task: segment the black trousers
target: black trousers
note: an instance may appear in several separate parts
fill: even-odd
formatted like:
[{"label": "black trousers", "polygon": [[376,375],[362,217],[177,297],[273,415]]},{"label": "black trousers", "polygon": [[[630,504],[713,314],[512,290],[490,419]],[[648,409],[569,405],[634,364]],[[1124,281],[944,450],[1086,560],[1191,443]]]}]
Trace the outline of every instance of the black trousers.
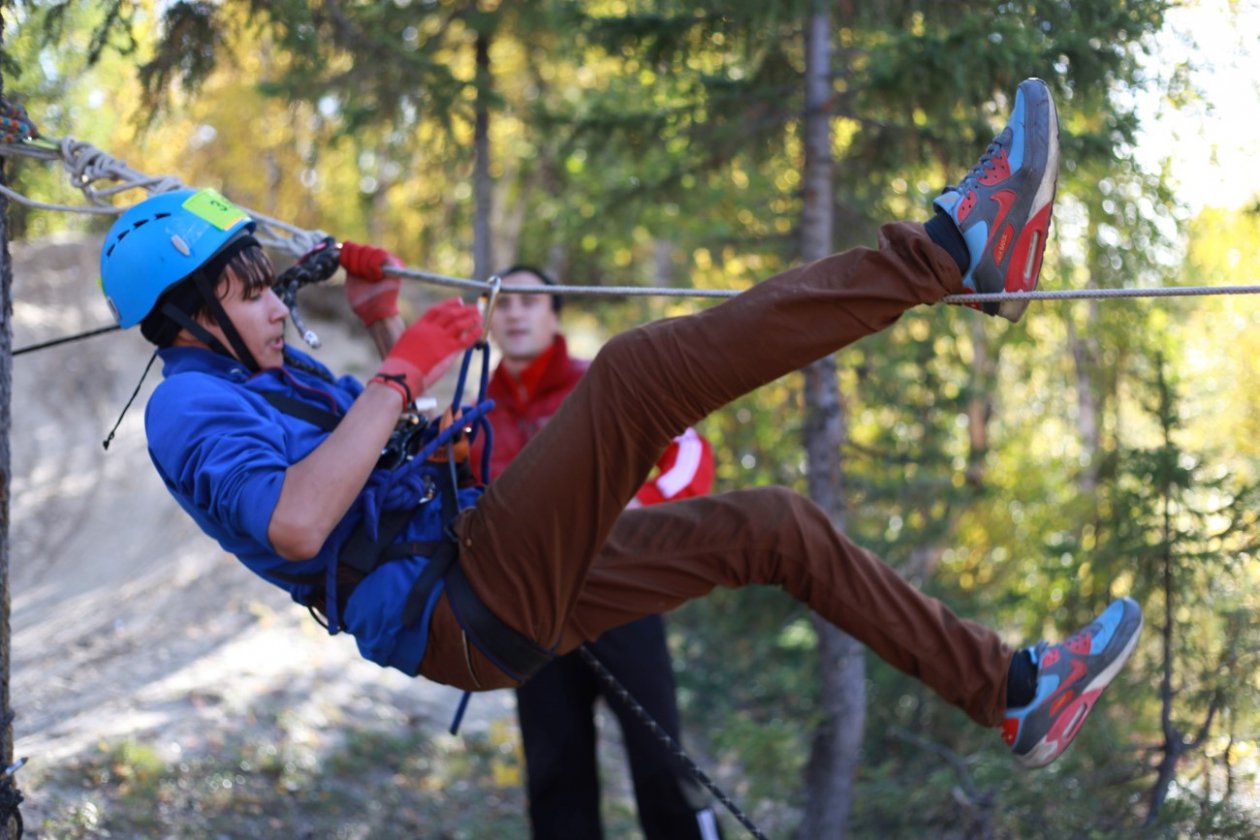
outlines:
[{"label": "black trousers", "polygon": [[[646,840],[712,840],[720,836],[702,789],[620,698],[608,695],[591,667],[575,652],[555,659],[516,691],[527,770],[530,819],[535,840],[561,840],[602,837],[594,704],[603,695],[621,725],[634,787],[639,818]],[[675,682],[665,640],[664,621],[658,616],[650,616],[609,631],[587,646],[641,705],[678,742],[679,718],[675,696]]]}]

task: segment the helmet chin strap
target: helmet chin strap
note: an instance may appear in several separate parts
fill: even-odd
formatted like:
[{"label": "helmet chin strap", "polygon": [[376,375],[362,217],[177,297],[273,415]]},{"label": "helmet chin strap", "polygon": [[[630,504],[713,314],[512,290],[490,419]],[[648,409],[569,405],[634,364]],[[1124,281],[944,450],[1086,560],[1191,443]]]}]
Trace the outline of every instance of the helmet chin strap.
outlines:
[{"label": "helmet chin strap", "polygon": [[168,302],[163,307],[162,312],[217,353],[235,358],[243,364],[253,373],[259,373],[261,368],[241,337],[222,305],[216,292],[216,288],[227,265],[236,254],[250,246],[257,246],[259,242],[251,235],[247,233],[233,240],[210,261],[193,272],[190,278],[193,282],[213,321],[218,325],[231,346],[233,352],[229,352],[222,342],[188,314]]},{"label": "helmet chin strap", "polygon": [[163,305],[162,312],[215,352],[236,359],[242,363],[253,373],[259,373],[261,368],[244,342],[214,292],[213,286],[199,269],[194,276],[194,281],[214,321],[220,328],[232,347],[232,352],[215,336],[198,321],[178,307],[168,302]]},{"label": "helmet chin strap", "polygon": [[[213,352],[232,358],[237,358],[254,372],[258,372],[258,367],[248,350],[242,347],[243,358],[236,356],[215,336],[207,330],[204,326],[182,310],[172,304],[168,303],[163,306],[162,312],[181,327],[210,348]],[[241,340],[237,337],[237,342],[232,342],[232,336],[236,334],[229,319],[227,328],[219,324],[225,335],[234,346]],[[215,316],[215,322],[219,323],[219,318]]]},{"label": "helmet chin strap", "polygon": [[[194,277],[194,281],[213,319],[219,326],[235,352],[235,357],[253,373],[260,373],[260,367],[227,314],[215,292],[218,278],[210,278],[205,270],[199,270]],[[213,342],[219,352],[225,352],[220,342]]]}]

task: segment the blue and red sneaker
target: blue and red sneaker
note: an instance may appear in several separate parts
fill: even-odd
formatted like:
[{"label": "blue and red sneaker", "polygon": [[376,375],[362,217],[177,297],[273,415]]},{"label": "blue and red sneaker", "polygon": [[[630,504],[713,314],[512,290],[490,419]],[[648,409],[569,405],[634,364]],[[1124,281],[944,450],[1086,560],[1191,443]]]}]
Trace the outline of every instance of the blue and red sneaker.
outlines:
[{"label": "blue and red sneaker", "polygon": [[1053,645],[1042,642],[1028,649],[1037,668],[1036,696],[1027,706],[1007,709],[1001,735],[1022,765],[1032,768],[1044,766],[1055,760],[1070,744],[1102,692],[1114,678],[1133,652],[1143,624],[1142,610],[1133,599],[1121,598],[1114,601],[1090,624],[1063,642]]},{"label": "blue and red sneaker", "polygon": [[[955,186],[946,188],[933,204],[954,221],[968,246],[970,265],[962,278],[967,289],[977,293],[1030,292],[1036,288],[1055,196],[1059,166],[1058,124],[1055,106],[1046,83],[1033,77],[1019,84],[1010,121],[989,146],[975,167]],[[983,311],[1017,322],[1028,305],[1027,299],[982,303]]]}]

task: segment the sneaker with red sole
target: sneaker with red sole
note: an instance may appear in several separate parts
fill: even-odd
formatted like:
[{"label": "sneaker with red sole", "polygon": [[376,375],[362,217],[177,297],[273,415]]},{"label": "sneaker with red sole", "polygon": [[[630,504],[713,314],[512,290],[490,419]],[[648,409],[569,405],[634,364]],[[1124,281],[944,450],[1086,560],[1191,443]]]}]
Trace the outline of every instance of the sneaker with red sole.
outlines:
[{"label": "sneaker with red sole", "polygon": [[[952,219],[966,241],[971,260],[962,280],[967,289],[976,293],[1031,292],[1036,288],[1048,233],[1059,168],[1058,122],[1055,106],[1045,81],[1033,78],[1019,84],[1010,121],[987,149],[974,168],[955,186],[946,188],[933,204]],[[970,305],[1014,322],[1021,318],[1029,301],[1016,299]]]},{"label": "sneaker with red sole", "polygon": [[1021,764],[1031,768],[1045,766],[1058,758],[1074,738],[1103,691],[1113,680],[1133,652],[1143,625],[1142,609],[1130,598],[1120,598],[1112,603],[1090,624],[1063,642],[1053,645],[1043,642],[1028,649],[1037,668],[1036,696],[1027,706],[1007,709],[1002,729],[1003,738]]}]

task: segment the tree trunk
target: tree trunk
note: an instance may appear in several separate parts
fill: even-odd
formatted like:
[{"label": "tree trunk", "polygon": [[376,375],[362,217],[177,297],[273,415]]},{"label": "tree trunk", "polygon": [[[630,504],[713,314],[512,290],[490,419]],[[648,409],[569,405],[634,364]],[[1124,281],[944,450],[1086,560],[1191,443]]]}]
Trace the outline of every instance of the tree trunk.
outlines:
[{"label": "tree trunk", "polygon": [[492,261],[491,244],[491,225],[493,186],[490,171],[489,113],[488,103],[491,77],[489,52],[490,34],[479,31],[476,40],[476,75],[477,87],[474,138],[475,161],[474,166],[474,259],[473,276],[480,280],[487,279],[495,269]]},{"label": "tree trunk", "polygon": [[[8,576],[10,552],[10,453],[12,374],[12,280],[9,241],[7,198],[0,194],[0,771],[13,763],[13,712],[10,706],[10,597]],[[18,796],[13,776],[0,776],[0,798],[7,802]],[[7,840],[15,835],[10,829],[14,827],[10,820],[0,818],[0,839]],[[0,186],[7,183],[4,161],[0,158]],[[0,73],[0,97],[4,96],[4,78]],[[0,40],[3,32],[3,15],[0,13]]]},{"label": "tree trunk", "polygon": [[[863,650],[856,640],[815,616],[813,622],[819,638],[820,695],[821,721],[814,735],[806,774],[807,806],[798,834],[803,840],[845,837],[852,803],[853,782],[858,764],[865,714],[865,666]],[[830,18],[827,3],[815,0],[805,33],[806,40],[804,197],[801,224],[801,260],[814,261],[831,253],[833,193],[830,111],[833,86],[831,69]],[[809,491],[812,499],[826,510],[837,528],[844,529],[843,481],[840,458],[846,435],[845,411],[838,385],[835,359],[828,356],[804,370],[804,398],[806,414],[804,440],[809,468]]]},{"label": "tree trunk", "polygon": [[[1175,700],[1174,679],[1174,624],[1176,591],[1175,560],[1172,548],[1171,495],[1173,491],[1167,468],[1162,468],[1160,494],[1163,512],[1161,567],[1161,586],[1164,603],[1164,623],[1161,630],[1162,669],[1160,687],[1161,712],[1160,716],[1161,728],[1164,738],[1156,779],[1151,791],[1149,809],[1145,824],[1154,825],[1175,776],[1177,765],[1187,748],[1185,738],[1173,720],[1173,708]],[[1168,395],[1164,383],[1161,359],[1159,371],[1160,397],[1160,416],[1163,423],[1165,449],[1170,448],[1171,438],[1167,418]]]},{"label": "tree trunk", "polygon": [[997,359],[991,348],[985,325],[980,318],[971,319],[971,335],[974,358],[970,367],[971,393],[968,403],[968,417],[969,445],[966,479],[972,491],[978,491],[984,486],[988,449],[988,425],[993,415]]},{"label": "tree trunk", "polygon": [[1090,499],[1097,490],[1099,484],[1101,461],[1102,397],[1097,393],[1092,372],[1097,369],[1098,350],[1096,341],[1086,337],[1096,335],[1097,305],[1096,301],[1087,301],[1086,305],[1087,317],[1086,336],[1080,336],[1072,321],[1068,319],[1068,342],[1073,357],[1078,405],[1077,426],[1082,448],[1089,458],[1088,467],[1081,470],[1077,482],[1080,495]]}]

